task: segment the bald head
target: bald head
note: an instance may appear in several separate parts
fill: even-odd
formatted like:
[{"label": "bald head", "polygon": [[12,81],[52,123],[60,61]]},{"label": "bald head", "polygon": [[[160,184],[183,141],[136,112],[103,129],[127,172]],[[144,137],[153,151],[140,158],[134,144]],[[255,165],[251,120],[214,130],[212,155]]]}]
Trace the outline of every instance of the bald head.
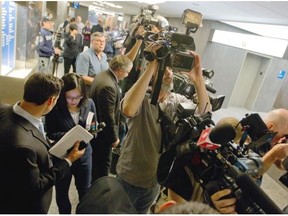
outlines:
[{"label": "bald head", "polygon": [[280,109],[276,109],[269,112],[263,119],[265,123],[269,129],[275,132],[278,132],[274,139],[273,138],[273,142],[275,142],[282,137],[287,134],[288,134],[288,110],[281,108]]}]

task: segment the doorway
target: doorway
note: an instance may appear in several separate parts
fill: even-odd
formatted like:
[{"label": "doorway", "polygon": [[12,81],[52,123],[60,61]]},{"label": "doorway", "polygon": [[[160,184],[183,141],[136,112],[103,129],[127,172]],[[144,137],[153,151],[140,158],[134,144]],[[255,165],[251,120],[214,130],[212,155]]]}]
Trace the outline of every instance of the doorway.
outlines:
[{"label": "doorway", "polygon": [[266,72],[270,62],[270,59],[262,56],[256,55],[251,53],[247,53],[244,63],[240,72],[231,96],[228,106],[233,107],[240,107],[245,108],[249,110],[253,110],[259,92],[266,74]]}]

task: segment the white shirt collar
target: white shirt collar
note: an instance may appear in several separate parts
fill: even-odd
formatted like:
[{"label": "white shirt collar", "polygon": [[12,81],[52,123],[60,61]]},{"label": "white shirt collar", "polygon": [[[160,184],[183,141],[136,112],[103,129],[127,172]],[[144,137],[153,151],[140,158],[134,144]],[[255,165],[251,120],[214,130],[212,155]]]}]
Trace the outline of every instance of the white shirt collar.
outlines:
[{"label": "white shirt collar", "polygon": [[118,84],[119,81],[118,78],[113,70],[109,68],[109,69],[115,77]]},{"label": "white shirt collar", "polygon": [[42,120],[37,118],[29,113],[25,110],[20,107],[20,102],[17,102],[13,107],[13,109],[14,113],[15,113],[21,116],[27,120],[31,123],[37,128],[39,128],[39,124],[42,124]]}]

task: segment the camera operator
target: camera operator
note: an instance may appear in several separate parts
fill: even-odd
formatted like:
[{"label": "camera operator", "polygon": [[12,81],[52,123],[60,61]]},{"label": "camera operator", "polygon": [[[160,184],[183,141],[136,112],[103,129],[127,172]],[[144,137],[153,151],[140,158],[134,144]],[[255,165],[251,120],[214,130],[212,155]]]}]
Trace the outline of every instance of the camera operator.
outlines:
[{"label": "camera operator", "polygon": [[[281,142],[287,142],[287,139],[283,140],[284,135],[286,135],[288,130],[288,111],[284,109],[277,109],[270,112],[265,116],[264,121],[267,127],[270,131],[277,132],[276,136],[272,140],[272,145],[274,145],[262,158],[262,162],[263,162],[259,177],[264,174],[272,165],[273,163],[280,169],[285,170],[282,164],[283,159],[285,159],[288,155],[288,147],[287,143],[278,143]],[[211,200],[215,208],[221,213],[236,213],[236,205],[235,205],[238,200],[234,198],[227,199],[223,199],[223,197],[231,193],[231,189],[226,189],[217,192],[211,196]],[[237,124],[238,120],[233,117],[226,117],[217,122],[216,128],[219,124],[227,123],[235,127],[236,131],[236,136],[234,142],[238,144],[239,143],[243,133],[241,125]],[[175,200],[177,202],[185,202],[187,201],[175,193],[171,189],[169,192],[169,199]],[[190,170],[187,172],[190,178],[189,180],[195,184],[196,183],[192,175]],[[174,184],[178,184],[178,187],[183,187],[183,180],[181,183],[177,182]],[[251,142],[250,138],[246,138],[245,143],[249,144]],[[193,184],[193,195],[195,188]],[[257,179],[261,181],[261,178]]]},{"label": "camera operator", "polygon": [[285,170],[285,169],[282,164],[282,162],[288,155],[288,147],[286,138],[283,137],[288,134],[288,110],[281,108],[280,109],[276,109],[269,112],[263,119],[268,129],[274,132],[277,132],[276,136],[273,138],[272,143],[272,148],[262,157],[263,163],[263,167],[261,171],[262,175],[263,174],[274,164],[281,170]]},{"label": "camera operator", "polygon": [[[119,160],[117,166],[117,178],[122,184],[130,198],[134,206],[139,213],[147,213],[150,206],[155,199],[159,192],[159,186],[157,182],[157,167],[160,154],[162,133],[159,118],[160,109],[167,113],[170,117],[174,114],[179,103],[186,102],[193,103],[184,96],[170,92],[173,81],[173,74],[171,69],[167,67],[164,75],[162,85],[158,99],[159,107],[150,103],[151,99],[146,95],[151,79],[154,78],[158,68],[158,64],[157,60],[149,61],[146,70],[126,94],[122,101],[121,110],[123,114],[127,117],[128,132],[124,140]],[[197,108],[197,113],[202,113],[210,111],[211,107],[208,95],[206,91],[201,68],[200,56],[193,52],[189,54],[195,58],[195,67],[188,73],[186,73],[195,85],[196,90],[199,100],[199,104]],[[152,44],[147,47],[151,52],[155,52],[161,46]]]},{"label": "camera operator", "polygon": [[[133,18],[133,22],[130,26],[131,29],[124,42],[124,46],[126,53],[127,51],[131,52],[131,50],[134,46],[138,46],[139,48],[134,58],[133,67],[131,71],[128,76],[121,83],[121,88],[124,94],[130,89],[132,85],[136,82],[140,75],[140,73],[144,71],[144,66],[145,68],[146,61],[143,55],[143,51],[145,47],[145,43],[142,43],[143,40],[143,36],[147,33],[147,31],[155,33],[157,33],[164,29],[162,28],[169,25],[169,23],[165,17],[159,15],[155,16],[155,20],[158,20],[158,25],[152,24],[146,25],[148,24],[143,24],[139,23],[139,17],[142,17],[138,15],[139,16],[137,16]],[[137,36],[139,35],[142,36],[142,38]]]},{"label": "camera operator", "polygon": [[53,48],[52,37],[53,36],[52,32],[54,22],[50,18],[46,17],[45,16],[42,20],[42,26],[40,32],[39,42],[37,51],[39,56],[38,63],[38,72],[42,72],[49,73],[50,71],[50,58],[53,54],[57,55],[61,55],[61,50],[58,48]]},{"label": "camera operator", "polygon": [[[204,197],[204,193],[202,188],[198,182],[196,181],[194,176],[191,170],[187,166],[183,169],[178,168],[178,169],[174,175],[177,175],[171,186],[168,189],[168,199],[176,202],[177,203],[185,203],[188,201],[206,202]],[[235,208],[236,210],[236,202],[237,202],[235,198],[223,199],[223,197],[229,195],[232,191],[229,189],[225,189],[217,192],[210,197],[211,201],[214,208],[220,213],[227,213],[234,214],[236,213]],[[234,143],[239,143],[243,132],[241,126],[238,119],[233,117],[224,117],[219,120],[215,126],[216,127],[227,124],[231,125],[235,127],[236,135],[234,139]],[[182,191],[186,191],[187,194],[191,192],[191,196],[189,200],[184,199],[174,191],[181,191],[181,193],[186,193]]]},{"label": "camera operator", "polygon": [[[288,157],[288,147],[286,138],[284,138],[288,131],[288,110],[284,109],[276,109],[269,112],[264,116],[263,120],[266,125],[271,132],[278,132],[271,141],[272,147],[262,158],[262,167],[260,170],[260,175],[263,175],[271,167],[273,163],[281,170],[285,170],[282,164],[283,160]],[[225,190],[215,193],[211,198],[215,207],[217,208],[223,206],[225,211],[229,209],[232,210],[232,208],[227,205],[229,203],[225,203],[220,199],[229,193],[229,189],[225,189]],[[225,208],[226,205],[228,208]],[[235,140],[237,144],[238,142]]]}]

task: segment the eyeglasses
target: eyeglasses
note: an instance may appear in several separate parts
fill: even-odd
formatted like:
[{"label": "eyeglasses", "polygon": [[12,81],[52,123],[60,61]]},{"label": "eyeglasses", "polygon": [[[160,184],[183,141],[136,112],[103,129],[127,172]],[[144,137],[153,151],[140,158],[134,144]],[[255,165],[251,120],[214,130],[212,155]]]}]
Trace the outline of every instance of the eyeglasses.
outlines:
[{"label": "eyeglasses", "polygon": [[66,97],[66,100],[69,101],[74,101],[74,100],[78,101],[82,99],[84,97],[82,96],[79,96],[75,97]]}]

